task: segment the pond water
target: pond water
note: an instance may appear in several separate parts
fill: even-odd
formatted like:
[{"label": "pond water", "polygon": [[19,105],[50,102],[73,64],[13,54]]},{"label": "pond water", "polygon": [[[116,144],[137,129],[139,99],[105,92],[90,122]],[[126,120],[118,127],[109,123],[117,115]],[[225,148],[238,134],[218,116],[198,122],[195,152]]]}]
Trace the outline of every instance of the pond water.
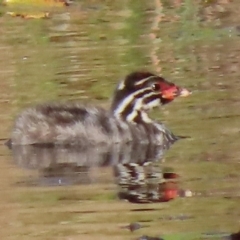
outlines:
[{"label": "pond water", "polygon": [[[239,13],[240,7],[237,1],[220,0],[208,1],[173,0],[139,1],[130,0],[118,1],[102,1],[77,1],[67,8],[51,9],[50,19],[28,19],[8,16],[6,12],[15,10],[5,6],[0,6],[0,103],[1,113],[0,140],[0,156],[1,160],[0,177],[1,196],[0,201],[0,239],[137,239],[144,235],[159,237],[166,239],[224,239],[232,233],[240,230],[240,152],[239,148],[240,64],[240,18]],[[174,133],[191,137],[175,143],[164,155],[154,151],[147,157],[153,163],[147,164],[133,159],[130,149],[123,154],[108,151],[79,153],[77,149],[16,149],[11,151],[3,144],[11,133],[15,117],[26,107],[47,101],[70,100],[77,100],[102,106],[108,109],[112,92],[117,82],[129,72],[140,69],[146,69],[162,75],[174,83],[192,90],[193,94],[185,99],[178,99],[165,107],[152,113],[153,118],[163,121]],[[144,227],[134,231],[128,225],[137,222]],[[174,200],[165,202],[164,194],[170,194]],[[128,158],[135,164],[117,164]],[[91,166],[96,159],[102,164]],[[139,151],[136,160],[145,155]],[[75,160],[82,158],[81,165]],[[158,201],[153,200],[156,193]]]}]

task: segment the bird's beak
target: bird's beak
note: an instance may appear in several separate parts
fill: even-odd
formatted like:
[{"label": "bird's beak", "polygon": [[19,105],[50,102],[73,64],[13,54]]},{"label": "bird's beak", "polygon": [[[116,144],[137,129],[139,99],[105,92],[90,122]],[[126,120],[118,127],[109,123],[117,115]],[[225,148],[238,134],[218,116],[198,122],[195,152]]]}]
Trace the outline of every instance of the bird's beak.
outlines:
[{"label": "bird's beak", "polygon": [[172,86],[167,89],[163,90],[161,94],[163,99],[172,100],[177,97],[179,96],[182,97],[186,97],[190,95],[191,93],[190,91],[184,88],[180,88],[176,86]]},{"label": "bird's beak", "polygon": [[186,97],[192,94],[193,93],[185,88],[180,88],[179,91],[178,96],[182,97]]}]

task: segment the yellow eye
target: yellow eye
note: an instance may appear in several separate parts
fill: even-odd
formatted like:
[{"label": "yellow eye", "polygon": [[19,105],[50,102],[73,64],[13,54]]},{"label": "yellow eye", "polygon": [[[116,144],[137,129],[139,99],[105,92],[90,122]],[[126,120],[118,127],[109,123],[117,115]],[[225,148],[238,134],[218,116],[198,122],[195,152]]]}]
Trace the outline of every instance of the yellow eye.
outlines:
[{"label": "yellow eye", "polygon": [[160,85],[156,83],[152,84],[152,90],[155,91],[159,91],[160,89]]}]

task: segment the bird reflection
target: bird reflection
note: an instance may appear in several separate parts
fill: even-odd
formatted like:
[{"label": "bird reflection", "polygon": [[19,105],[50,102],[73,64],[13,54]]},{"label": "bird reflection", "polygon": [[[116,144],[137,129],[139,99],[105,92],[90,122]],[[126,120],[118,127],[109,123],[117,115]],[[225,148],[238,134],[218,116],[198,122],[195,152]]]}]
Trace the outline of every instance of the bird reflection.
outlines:
[{"label": "bird reflection", "polygon": [[153,202],[168,201],[176,197],[177,193],[177,185],[176,176],[172,173],[164,173],[159,166],[159,162],[163,157],[164,154],[170,146],[164,148],[154,145],[134,145],[128,144],[122,145],[118,144],[111,147],[101,146],[101,145],[84,149],[74,146],[68,146],[66,147],[53,145],[37,146],[32,145],[20,146],[12,146],[12,151],[14,162],[20,167],[28,169],[33,169],[38,171],[39,178],[37,182],[43,185],[66,185],[91,183],[91,178],[88,172],[94,167],[103,167],[110,166],[113,170],[115,180],[118,186],[118,194],[119,198],[138,203]]},{"label": "bird reflection", "polygon": [[178,175],[174,173],[166,173],[162,172],[157,162],[145,162],[144,164],[132,163],[122,164],[118,164],[115,168],[115,174],[119,187],[119,197],[135,203],[165,202],[173,199],[178,196],[178,183],[177,179]]}]

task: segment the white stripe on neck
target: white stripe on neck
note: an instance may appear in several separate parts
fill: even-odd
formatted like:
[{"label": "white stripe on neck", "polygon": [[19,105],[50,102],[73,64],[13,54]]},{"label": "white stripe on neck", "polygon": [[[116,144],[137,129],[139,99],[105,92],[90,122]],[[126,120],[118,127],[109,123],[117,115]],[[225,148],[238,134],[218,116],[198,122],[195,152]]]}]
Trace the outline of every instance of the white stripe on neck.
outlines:
[{"label": "white stripe on neck", "polygon": [[[145,95],[145,96],[136,100],[135,102],[133,111],[128,115],[126,119],[131,122],[136,116],[137,118],[138,112],[142,112],[141,113],[142,120],[147,122],[152,121],[148,116],[146,112],[145,111],[143,112],[142,110],[148,110],[154,107],[159,106],[160,102],[159,98],[152,101],[145,105],[144,106],[144,102],[143,104],[144,99],[152,96],[157,95],[156,93],[152,92]],[[142,116],[142,113],[144,113],[144,116]]]},{"label": "white stripe on neck", "polygon": [[132,101],[134,101],[136,95],[140,93],[144,93],[146,90],[150,90],[150,88],[143,88],[145,89],[141,89],[131,94],[124,99],[114,111],[114,115],[119,118],[121,115],[121,114]]}]

